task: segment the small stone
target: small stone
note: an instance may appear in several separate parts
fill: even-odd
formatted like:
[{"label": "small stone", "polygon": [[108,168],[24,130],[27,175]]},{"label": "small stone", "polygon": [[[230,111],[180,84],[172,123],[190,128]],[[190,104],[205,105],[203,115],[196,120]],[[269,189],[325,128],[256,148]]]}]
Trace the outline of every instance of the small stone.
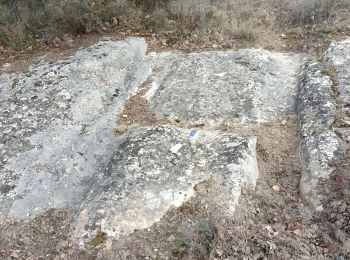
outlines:
[{"label": "small stone", "polygon": [[174,235],[172,235],[168,237],[167,240],[169,242],[174,242],[176,239]]},{"label": "small stone", "polygon": [[285,126],[287,123],[286,119],[285,121],[284,119],[281,123],[282,126]]},{"label": "small stone", "polygon": [[52,71],[47,74],[47,78],[51,78],[55,77],[56,73],[55,75],[55,72]]},{"label": "small stone", "polygon": [[170,148],[170,151],[175,154],[177,154],[180,149],[181,149],[183,145],[179,143],[180,144],[177,144]]},{"label": "small stone", "polygon": [[60,93],[60,94],[63,100],[70,101],[72,98],[72,96],[70,92],[66,90],[65,90]]},{"label": "small stone", "polygon": [[347,207],[346,203],[342,203],[339,209],[339,212],[342,213],[346,212]]},{"label": "small stone", "polygon": [[220,249],[216,249],[216,251],[217,255],[221,257],[223,255],[223,251]]},{"label": "small stone", "polygon": [[267,123],[270,121],[263,119],[258,119],[257,122],[260,123],[264,123],[262,124]]},{"label": "small stone", "polygon": [[274,185],[273,187],[272,185],[272,189],[277,192],[280,192],[281,189],[280,188],[278,185]]},{"label": "small stone", "polygon": [[117,130],[115,130],[118,135],[121,135],[127,132],[128,130],[128,126],[121,124],[122,125],[118,125],[116,129]]},{"label": "small stone", "polygon": [[276,237],[279,233],[276,231],[270,226],[265,226],[264,229],[266,233],[265,234],[268,238],[272,238]]},{"label": "small stone", "polygon": [[344,223],[340,220],[339,220],[335,222],[335,224],[338,228],[342,228],[343,224]]}]

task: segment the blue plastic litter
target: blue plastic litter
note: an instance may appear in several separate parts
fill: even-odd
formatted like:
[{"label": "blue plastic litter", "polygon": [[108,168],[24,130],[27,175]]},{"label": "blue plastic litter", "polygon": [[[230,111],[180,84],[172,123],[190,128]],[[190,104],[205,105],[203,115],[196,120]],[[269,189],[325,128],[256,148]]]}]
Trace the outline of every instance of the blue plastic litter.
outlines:
[{"label": "blue plastic litter", "polygon": [[190,134],[189,132],[189,137],[194,137],[196,135],[197,131],[198,130],[191,130]]}]

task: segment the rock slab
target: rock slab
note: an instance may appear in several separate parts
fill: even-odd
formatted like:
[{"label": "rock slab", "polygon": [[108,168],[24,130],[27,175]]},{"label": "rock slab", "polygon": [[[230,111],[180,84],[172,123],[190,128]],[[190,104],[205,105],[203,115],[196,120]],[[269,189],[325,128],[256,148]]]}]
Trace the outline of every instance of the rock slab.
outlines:
[{"label": "rock slab", "polygon": [[117,138],[114,133],[115,119],[128,96],[138,84],[140,76],[137,69],[145,56],[147,45],[143,39],[131,38],[122,42],[102,41],[86,49],[79,51],[73,56],[65,60],[51,63],[41,60],[30,68],[28,72],[16,75],[0,75],[0,220],[9,217],[17,217],[24,218],[34,216],[46,209],[64,207],[79,207],[84,196],[89,188],[96,172],[104,168],[113,152]]},{"label": "rock slab", "polygon": [[258,174],[256,155],[256,139],[239,137],[235,135],[218,131],[190,130],[167,125],[150,128],[142,128],[135,130],[119,145],[104,172],[98,175],[95,184],[83,206],[80,214],[76,222],[77,227],[76,238],[93,238],[97,230],[101,231],[114,238],[132,233],[134,230],[147,228],[161,219],[168,209],[181,206],[184,202],[196,195],[196,186],[203,182],[217,183],[218,191],[209,199],[214,203],[222,208],[225,214],[232,215],[242,189],[255,187]]},{"label": "rock slab", "polygon": [[182,122],[188,125],[198,125],[203,124],[207,127],[215,127],[225,124],[258,123],[267,121],[280,116],[284,116],[295,113],[295,103],[298,82],[297,77],[301,64],[301,55],[286,53],[276,53],[258,49],[247,49],[236,51],[218,51],[197,53],[178,55],[166,69],[166,76],[154,84],[148,95],[151,105],[151,110],[160,118],[164,118],[173,121]]},{"label": "rock slab", "polygon": [[339,42],[333,42],[323,56],[322,62],[319,62],[314,59],[307,59],[303,67],[300,76],[298,102],[299,129],[302,167],[301,193],[305,200],[315,209],[319,211],[323,211],[329,195],[329,181],[334,170],[336,170],[336,161],[342,157],[347,157],[345,153],[350,153],[350,44],[350,39]]},{"label": "rock slab", "polygon": [[305,201],[316,210],[321,211],[323,208],[322,201],[326,195],[322,190],[321,186],[322,181],[328,179],[332,171],[330,163],[335,157],[339,149],[341,141],[337,136],[332,129],[336,114],[336,104],[333,98],[332,87],[333,82],[329,76],[323,73],[324,68],[322,64],[312,59],[306,59],[300,75],[298,106],[299,133],[300,143],[300,154],[302,169],[302,176],[300,184],[300,188],[301,194]]}]

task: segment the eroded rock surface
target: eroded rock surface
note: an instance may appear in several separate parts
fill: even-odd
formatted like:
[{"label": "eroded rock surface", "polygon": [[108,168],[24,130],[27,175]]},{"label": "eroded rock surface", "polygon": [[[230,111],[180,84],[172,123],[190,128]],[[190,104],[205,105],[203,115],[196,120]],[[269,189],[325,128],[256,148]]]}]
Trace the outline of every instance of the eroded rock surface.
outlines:
[{"label": "eroded rock surface", "polygon": [[42,61],[31,67],[27,73],[16,75],[5,75],[0,77],[1,86],[0,93],[0,172],[0,219],[7,217],[28,217],[49,208],[72,206],[80,205],[83,196],[90,187],[92,179],[96,173],[103,168],[113,153],[116,140],[114,133],[114,124],[116,115],[132,90],[137,86],[138,76],[136,69],[145,56],[146,45],[143,39],[129,39],[121,42],[103,41],[84,50],[66,60],[52,63]]},{"label": "eroded rock surface", "polygon": [[344,41],[332,43],[324,55],[322,63],[316,61],[312,59],[306,61],[300,77],[298,111],[300,128],[301,150],[301,160],[303,171],[303,176],[301,180],[301,193],[306,200],[317,210],[322,210],[327,202],[331,192],[329,183],[332,174],[338,172],[339,176],[336,178],[341,178],[348,182],[347,175],[338,170],[337,161],[342,158],[348,158],[350,151],[350,72],[350,40],[344,40]]},{"label": "eroded rock surface", "polygon": [[337,73],[335,80],[336,80],[335,84],[337,85],[337,89],[336,89],[338,97],[337,99],[341,102],[341,106],[345,108],[349,108],[350,104],[350,39],[346,40],[332,43],[329,48],[326,52],[324,56],[325,61],[329,63],[332,67],[333,66]]},{"label": "eroded rock surface", "polygon": [[208,126],[218,126],[222,124],[253,123],[264,122],[272,118],[293,113],[297,91],[297,76],[301,63],[301,56],[296,54],[281,54],[258,49],[254,50],[247,50],[219,52],[210,52],[181,55],[175,59],[167,70],[167,76],[160,82],[155,83],[150,91],[151,93],[147,95],[151,103],[151,109],[158,117],[183,122],[190,125],[204,124]]},{"label": "eroded rock surface", "polygon": [[336,104],[333,98],[332,88],[333,84],[330,76],[324,74],[324,66],[315,60],[306,60],[303,67],[300,77],[298,110],[299,124],[299,130],[302,171],[302,176],[300,188],[303,198],[317,210],[323,210],[322,201],[327,194],[321,192],[320,183],[324,180],[328,179],[332,172],[332,168],[329,163],[335,158],[335,155],[339,149],[341,142],[332,129],[336,114]]},{"label": "eroded rock surface", "polygon": [[[195,195],[198,184],[208,181],[220,187],[211,199],[228,214],[232,214],[242,189],[254,186],[257,178],[256,137],[240,137],[228,132],[212,130],[230,126],[251,125],[256,128],[262,123],[284,119],[298,113],[303,174],[301,182],[302,194],[316,209],[322,209],[322,195],[318,189],[320,180],[328,179],[333,170],[328,161],[336,159],[338,152],[346,151],[346,138],[348,131],[350,42],[334,43],[325,56],[325,61],[335,69],[336,76],[326,75],[324,66],[313,59],[302,60],[301,54],[276,53],[263,50],[217,51],[187,54],[175,52],[157,53],[146,53],[147,47],[143,39],[131,38],[120,42],[104,41],[79,52],[67,60],[50,63],[42,61],[32,66],[27,73],[16,75],[1,75],[0,80],[0,220],[13,217],[26,218],[37,215],[50,208],[70,207],[76,211],[74,238],[81,242],[93,238],[97,229],[115,238],[148,227],[159,220],[172,207],[178,207]],[[131,125],[124,125],[123,136],[116,136],[115,131],[121,117],[130,120],[122,108],[134,95],[139,95],[153,117],[151,127],[143,128],[130,119]]]},{"label": "eroded rock surface", "polygon": [[93,238],[97,230],[115,238],[131,233],[135,230],[149,227],[163,216],[169,208],[180,206],[196,194],[196,185],[205,181],[216,183],[219,187],[216,195],[209,198],[222,208],[227,215],[232,215],[242,189],[247,187],[254,188],[258,175],[255,147],[256,143],[256,138],[243,138],[227,133],[215,131],[189,130],[170,126],[160,126],[153,128],[142,128],[134,131],[116,148],[116,152],[103,173],[98,174],[96,183],[88,197],[76,222],[78,226],[76,234],[77,238]]}]

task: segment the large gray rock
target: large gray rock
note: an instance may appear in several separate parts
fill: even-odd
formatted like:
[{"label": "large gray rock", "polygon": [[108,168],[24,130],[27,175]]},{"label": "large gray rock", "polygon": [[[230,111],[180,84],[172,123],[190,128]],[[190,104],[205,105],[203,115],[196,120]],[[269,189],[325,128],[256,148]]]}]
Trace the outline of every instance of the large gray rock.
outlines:
[{"label": "large gray rock", "polygon": [[333,66],[337,73],[336,80],[338,95],[337,100],[341,102],[340,105],[345,108],[346,107],[350,108],[350,39],[339,42],[333,42],[329,48],[326,52],[324,56],[325,61],[329,63],[332,67]]},{"label": "large gray rock", "polygon": [[300,187],[302,197],[315,209],[319,211],[323,209],[322,201],[326,195],[320,185],[323,180],[328,180],[332,171],[330,164],[335,158],[340,146],[340,140],[331,128],[336,116],[336,106],[332,91],[333,82],[329,76],[323,73],[324,66],[312,59],[305,61],[300,77],[298,103],[299,134],[300,140],[300,154],[302,169],[302,175]]},{"label": "large gray rock", "polygon": [[72,206],[80,206],[83,196],[90,187],[94,175],[103,169],[114,151],[117,139],[114,134],[115,120],[129,94],[143,81],[143,71],[138,64],[144,59],[147,47],[143,39],[131,39],[119,42],[103,41],[77,53],[69,59],[52,63],[42,61],[30,67],[27,73],[16,75],[4,75],[0,77],[0,214],[0,220],[6,217],[23,217],[32,216],[49,208]]},{"label": "large gray rock", "polygon": [[[350,144],[350,39],[346,40],[332,43],[327,51],[324,56],[325,60],[328,64],[334,68],[336,75],[334,75],[334,95],[336,100],[337,106],[337,111],[336,122],[333,127],[334,129],[343,140],[342,150],[349,153],[350,149],[349,144]],[[348,151],[345,150],[349,149]]]},{"label": "large gray rock", "polygon": [[217,52],[208,52],[179,55],[168,67],[164,76],[154,84],[147,95],[151,103],[151,109],[158,117],[182,122],[191,125],[205,124],[207,127],[238,123],[254,123],[268,120],[280,116],[285,116],[295,112],[295,100],[297,93],[297,77],[301,64],[301,56],[296,54],[283,54],[257,49],[255,50],[248,50]]},{"label": "large gray rock", "polygon": [[302,168],[301,193],[305,200],[311,204],[317,210],[322,210],[327,199],[329,191],[329,180],[334,169],[335,163],[344,153],[349,153],[350,130],[350,39],[332,43],[323,56],[323,64],[319,63],[312,59],[305,61],[300,77],[298,105],[299,131],[301,142],[301,158]]},{"label": "large gray rock", "polygon": [[160,126],[153,128],[142,128],[134,131],[120,144],[105,170],[97,175],[94,186],[89,195],[76,222],[76,227],[75,237],[82,242],[87,238],[92,238],[99,230],[114,238],[131,233],[136,229],[144,229],[161,219],[169,208],[180,206],[196,194],[196,185],[205,181],[217,184],[217,193],[211,196],[210,200],[222,208],[227,215],[232,215],[242,189],[247,188],[254,188],[258,174],[255,148],[256,144],[256,138],[242,138],[225,132],[181,129],[171,126]]},{"label": "large gray rock", "polygon": [[[103,41],[88,48],[65,60],[52,63],[41,61],[31,67],[27,73],[16,75],[1,75],[0,80],[0,193],[0,220],[9,217],[25,218],[34,216],[49,208],[72,207],[77,213],[75,238],[80,242],[93,237],[97,229],[115,237],[149,226],[159,220],[169,208],[179,206],[196,194],[196,185],[207,181],[219,186],[218,191],[211,199],[228,214],[232,214],[242,188],[254,187],[257,176],[257,167],[255,147],[255,138],[243,138],[227,133],[208,130],[223,124],[253,123],[256,127],[261,122],[287,116],[294,113],[298,88],[297,74],[301,65],[301,55],[276,53],[258,49],[254,50],[226,51],[185,54],[176,52],[146,53],[146,45],[143,39],[132,38],[119,42]],[[164,126],[135,129],[128,135],[118,138],[114,133],[118,117],[122,112],[125,101],[149,83],[143,97],[149,100],[151,112],[168,123],[175,121],[184,127]],[[189,126],[203,124],[207,130],[196,130]]]}]

